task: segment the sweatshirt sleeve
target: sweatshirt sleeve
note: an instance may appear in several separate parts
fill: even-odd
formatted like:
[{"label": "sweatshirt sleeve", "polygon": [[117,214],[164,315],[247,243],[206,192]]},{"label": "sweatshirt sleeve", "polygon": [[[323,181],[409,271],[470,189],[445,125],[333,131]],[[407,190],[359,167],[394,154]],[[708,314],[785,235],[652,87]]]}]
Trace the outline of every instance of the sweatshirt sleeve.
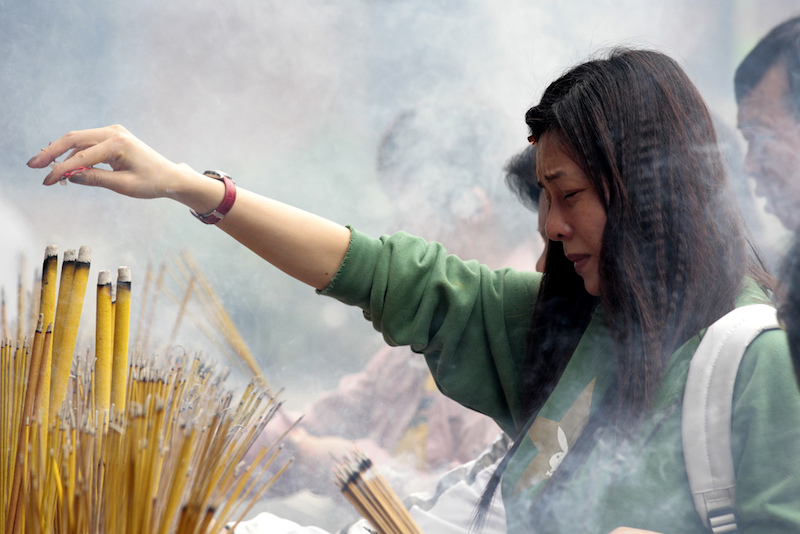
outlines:
[{"label": "sweatshirt sleeve", "polygon": [[505,269],[494,271],[476,261],[464,261],[446,253],[442,245],[401,233],[374,239],[352,229],[350,247],[339,271],[329,285],[319,293],[361,308],[366,317],[390,345],[409,345],[413,351],[424,354],[439,388],[443,393],[464,405],[490,416],[505,430],[510,431],[521,408],[520,374],[531,315],[541,275]]}]

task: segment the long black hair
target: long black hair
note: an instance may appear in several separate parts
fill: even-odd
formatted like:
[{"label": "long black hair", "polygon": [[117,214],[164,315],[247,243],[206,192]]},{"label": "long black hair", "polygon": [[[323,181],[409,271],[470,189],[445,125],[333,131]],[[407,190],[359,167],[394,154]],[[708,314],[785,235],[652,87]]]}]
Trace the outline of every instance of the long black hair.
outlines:
[{"label": "long black hair", "polygon": [[[602,418],[593,412],[588,426],[547,484],[546,493],[563,486],[602,433],[608,429],[618,436],[630,432],[653,405],[669,355],[681,344],[731,309],[747,274],[768,285],[770,277],[751,252],[742,219],[725,173],[710,113],[694,85],[675,61],[656,51],[616,49],[604,59],[593,60],[570,69],[547,88],[539,104],[529,109],[525,116],[534,142],[546,133],[556,136],[596,189],[607,214],[599,261],[600,298],[589,295],[557,242],[551,242],[542,283],[533,313],[526,353],[523,401],[515,443],[486,490],[480,506],[487,506],[509,459],[516,451],[535,416],[557,384],[598,304],[602,305],[615,349],[616,383],[603,400]],[[546,512],[534,506],[534,513]]]}]

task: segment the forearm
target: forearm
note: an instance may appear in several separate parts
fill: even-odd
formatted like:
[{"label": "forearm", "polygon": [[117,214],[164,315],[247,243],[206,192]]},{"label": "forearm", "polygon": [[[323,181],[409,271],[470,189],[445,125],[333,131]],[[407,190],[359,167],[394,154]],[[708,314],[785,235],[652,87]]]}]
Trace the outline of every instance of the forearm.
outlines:
[{"label": "forearm", "polygon": [[[348,249],[350,237],[350,231],[345,227],[305,211],[237,187],[236,199],[231,209],[217,226],[262,258],[291,276],[318,289],[325,288],[336,273]],[[213,210],[223,197],[224,189],[222,182],[205,176],[184,165],[177,165],[174,176],[169,180],[170,186],[167,196],[201,213]]]},{"label": "forearm", "polygon": [[350,232],[348,228],[292,206],[240,189],[234,206],[225,218],[217,226],[258,255],[284,272],[317,289],[326,287],[338,270],[349,246]]},{"label": "forearm", "polygon": [[[27,163],[32,168],[53,167],[43,182],[47,186],[66,178],[75,183],[106,188],[121,194],[137,198],[169,197],[202,214],[216,209],[225,194],[223,182],[205,176],[186,165],[172,163],[133,136],[122,126],[71,132],[44,148]],[[325,288],[338,270],[349,246],[350,234],[347,228],[301,210],[239,188],[234,205],[218,226],[264,259],[290,275],[318,289]],[[67,160],[60,163],[55,161],[58,156],[72,150]],[[109,164],[111,171],[95,168],[100,163]]]}]

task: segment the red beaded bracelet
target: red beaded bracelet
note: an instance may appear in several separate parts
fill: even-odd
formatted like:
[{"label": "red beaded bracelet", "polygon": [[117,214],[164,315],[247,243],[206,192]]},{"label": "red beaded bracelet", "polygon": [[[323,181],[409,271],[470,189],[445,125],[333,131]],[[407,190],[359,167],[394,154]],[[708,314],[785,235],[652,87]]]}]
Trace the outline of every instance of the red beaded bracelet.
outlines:
[{"label": "red beaded bracelet", "polygon": [[223,172],[219,171],[208,170],[203,173],[206,176],[222,181],[225,187],[224,195],[220,204],[213,210],[204,214],[200,214],[191,208],[191,213],[198,219],[206,224],[215,224],[222,220],[232,207],[236,198],[236,190],[235,183],[230,176]]}]

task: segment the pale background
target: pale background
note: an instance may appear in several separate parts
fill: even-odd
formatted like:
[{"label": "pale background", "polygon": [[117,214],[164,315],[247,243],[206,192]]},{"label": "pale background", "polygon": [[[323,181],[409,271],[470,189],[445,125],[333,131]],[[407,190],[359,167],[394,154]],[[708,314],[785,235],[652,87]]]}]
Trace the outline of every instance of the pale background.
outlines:
[{"label": "pale background", "polygon": [[[137,201],[77,186],[42,188],[45,172],[28,169],[24,163],[44,145],[70,130],[120,123],[168,157],[202,169],[224,169],[235,177],[239,186],[281,199],[376,235],[392,230],[393,204],[376,183],[375,155],[381,135],[400,112],[422,105],[468,106],[476,101],[493,110],[504,131],[490,141],[499,145],[495,160],[488,162],[500,181],[502,162],[525,145],[524,111],[537,101],[545,85],[570,65],[607,46],[644,44],[677,57],[695,80],[720,122],[735,129],[732,77],[737,62],[771,26],[800,11],[794,1],[673,0],[407,1],[349,0],[227,0],[156,1],[152,0],[0,0],[0,211],[1,238],[0,277],[9,307],[15,306],[18,275],[29,286],[47,243],[63,250],[89,244],[93,249],[91,282],[99,269],[131,266],[134,283],[134,318],[145,268],[184,248],[193,250],[273,386],[284,387],[289,405],[300,409],[317,391],[334,386],[342,374],[359,369],[383,342],[358,312],[323,298],[264,263],[216,229],[197,223],[184,208],[165,200]],[[758,213],[762,243],[780,248],[783,229]],[[214,354],[214,349],[188,327],[179,334],[185,348]],[[156,335],[167,336],[174,311],[165,299]],[[82,330],[92,330],[92,313],[84,312]],[[420,148],[436,144],[420,137]],[[431,136],[442,135],[432,123]]]}]

